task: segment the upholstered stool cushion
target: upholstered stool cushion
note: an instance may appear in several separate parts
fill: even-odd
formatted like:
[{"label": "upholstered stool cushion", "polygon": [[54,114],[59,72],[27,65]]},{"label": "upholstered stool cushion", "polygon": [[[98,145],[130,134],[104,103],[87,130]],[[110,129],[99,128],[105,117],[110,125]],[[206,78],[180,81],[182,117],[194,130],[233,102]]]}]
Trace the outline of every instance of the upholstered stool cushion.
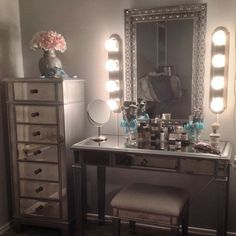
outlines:
[{"label": "upholstered stool cushion", "polygon": [[189,193],[185,190],[181,188],[166,186],[159,186],[143,183],[135,183],[128,186],[122,190],[115,196],[111,202],[111,207],[118,209],[122,209],[131,211],[147,213],[155,215],[157,214],[159,215],[174,216],[178,217],[180,214],[189,197]]}]

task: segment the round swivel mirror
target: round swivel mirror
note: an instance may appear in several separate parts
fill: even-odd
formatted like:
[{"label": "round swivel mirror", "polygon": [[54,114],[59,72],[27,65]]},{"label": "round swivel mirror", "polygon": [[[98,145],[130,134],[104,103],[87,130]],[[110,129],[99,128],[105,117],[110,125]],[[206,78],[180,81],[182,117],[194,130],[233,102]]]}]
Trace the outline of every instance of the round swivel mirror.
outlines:
[{"label": "round swivel mirror", "polygon": [[102,100],[97,99],[88,104],[87,109],[88,120],[95,126],[98,128],[98,134],[97,136],[92,138],[93,140],[98,142],[103,141],[105,141],[107,138],[105,136],[101,135],[100,130],[103,125],[109,121],[111,112],[106,102]]}]

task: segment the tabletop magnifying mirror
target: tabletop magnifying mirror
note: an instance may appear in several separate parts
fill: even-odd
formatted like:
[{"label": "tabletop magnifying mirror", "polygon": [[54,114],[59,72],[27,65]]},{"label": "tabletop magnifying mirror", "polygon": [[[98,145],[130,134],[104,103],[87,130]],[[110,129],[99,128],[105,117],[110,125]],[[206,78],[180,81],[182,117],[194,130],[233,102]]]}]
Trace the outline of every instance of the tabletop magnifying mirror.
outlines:
[{"label": "tabletop magnifying mirror", "polygon": [[101,135],[101,127],[106,123],[109,121],[111,112],[106,102],[102,100],[98,99],[89,103],[87,107],[87,113],[88,119],[90,122],[91,123],[98,128],[98,135],[92,138],[93,140],[94,141],[99,142],[107,140],[107,137],[103,135]]}]

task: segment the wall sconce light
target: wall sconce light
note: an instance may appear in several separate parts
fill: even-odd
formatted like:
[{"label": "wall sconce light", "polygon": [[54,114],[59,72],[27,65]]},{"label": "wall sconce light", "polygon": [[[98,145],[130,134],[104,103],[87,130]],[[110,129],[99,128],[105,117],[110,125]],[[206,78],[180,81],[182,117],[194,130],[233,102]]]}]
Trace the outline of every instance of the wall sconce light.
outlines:
[{"label": "wall sconce light", "polygon": [[210,109],[215,113],[222,113],[226,107],[227,103],[227,91],[228,71],[229,49],[229,33],[227,29],[223,27],[217,27],[214,31],[212,35],[211,58],[211,80],[210,85],[211,83],[210,90]]},{"label": "wall sconce light", "polygon": [[119,61],[114,59],[110,59],[106,61],[105,66],[106,70],[110,72],[114,72],[119,71]]},{"label": "wall sconce light", "polygon": [[119,112],[122,100],[122,81],[123,74],[122,67],[122,41],[119,35],[115,34],[112,34],[109,39],[105,42],[105,47],[108,53],[108,59],[105,63],[105,67],[106,69],[109,73],[109,79],[105,85],[106,89],[109,93],[110,98],[108,102],[108,105],[113,112]]}]

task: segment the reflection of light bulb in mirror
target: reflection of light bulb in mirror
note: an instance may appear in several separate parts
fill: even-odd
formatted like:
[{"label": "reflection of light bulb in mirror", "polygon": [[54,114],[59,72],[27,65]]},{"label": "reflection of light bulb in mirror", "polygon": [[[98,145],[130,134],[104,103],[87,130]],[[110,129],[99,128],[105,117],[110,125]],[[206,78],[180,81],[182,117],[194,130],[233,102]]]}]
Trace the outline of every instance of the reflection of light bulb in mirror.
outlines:
[{"label": "reflection of light bulb in mirror", "polygon": [[112,38],[108,39],[105,43],[105,47],[107,51],[112,52],[118,52],[119,50],[119,43],[117,39],[115,38]]},{"label": "reflection of light bulb in mirror", "polygon": [[119,90],[119,81],[112,80],[108,80],[110,81],[107,81],[105,86],[107,91],[110,92],[120,91]]},{"label": "reflection of light bulb in mirror", "polygon": [[222,46],[226,44],[226,35],[224,31],[223,30],[219,30],[215,32],[212,37],[212,40],[215,46]]},{"label": "reflection of light bulb in mirror", "polygon": [[222,76],[217,76],[213,77],[213,78],[211,82],[211,85],[213,89],[218,90],[223,89],[224,85],[224,77]]},{"label": "reflection of light bulb in mirror", "polygon": [[212,111],[217,113],[223,111],[224,107],[224,102],[222,97],[213,97],[211,102],[210,106],[212,110]]},{"label": "reflection of light bulb in mirror", "polygon": [[225,66],[225,56],[222,54],[216,54],[218,55],[214,55],[212,59],[212,65],[217,68],[221,68]]},{"label": "reflection of light bulb in mirror", "polygon": [[111,111],[115,111],[119,109],[119,99],[110,99],[110,101],[109,99],[107,103]]},{"label": "reflection of light bulb in mirror", "polygon": [[110,59],[111,60],[107,60],[105,64],[105,67],[107,71],[112,72],[119,71],[119,62],[118,60],[114,60]]}]

